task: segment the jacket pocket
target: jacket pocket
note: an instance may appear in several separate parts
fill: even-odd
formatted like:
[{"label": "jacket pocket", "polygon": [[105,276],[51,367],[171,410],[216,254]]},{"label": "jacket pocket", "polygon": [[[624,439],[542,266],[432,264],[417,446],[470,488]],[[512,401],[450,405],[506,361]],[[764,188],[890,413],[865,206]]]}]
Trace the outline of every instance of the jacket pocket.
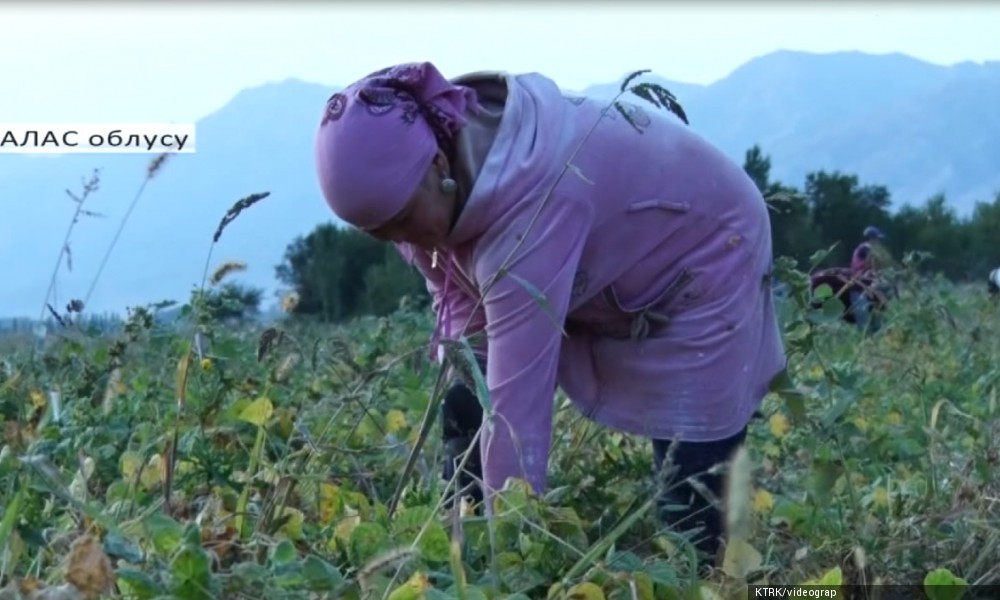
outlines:
[{"label": "jacket pocket", "polygon": [[[640,305],[627,305],[621,302],[613,284],[606,287],[602,293],[603,298],[610,308],[622,316],[622,324],[616,337],[628,337],[635,341],[641,341],[669,326],[673,314],[677,309],[678,303],[676,302],[679,297],[688,298],[685,294],[696,280],[696,274],[684,267],[655,297]],[[624,327],[627,323],[627,335]]]}]

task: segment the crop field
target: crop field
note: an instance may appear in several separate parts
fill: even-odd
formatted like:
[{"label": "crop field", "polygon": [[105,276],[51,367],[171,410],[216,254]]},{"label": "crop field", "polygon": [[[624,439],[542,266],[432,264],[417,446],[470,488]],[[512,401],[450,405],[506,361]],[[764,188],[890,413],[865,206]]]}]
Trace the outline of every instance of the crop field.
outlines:
[{"label": "crop field", "polygon": [[[149,309],[134,310],[123,329],[105,334],[68,324],[40,335],[0,339],[0,412],[4,424],[0,461],[0,598],[392,598],[745,598],[748,583],[997,583],[1000,579],[1000,488],[995,475],[1000,454],[997,396],[1000,322],[985,289],[899,273],[899,292],[878,334],[867,336],[838,320],[836,310],[808,310],[805,274],[782,260],[778,272],[788,289],[779,301],[790,363],[789,380],[766,398],[743,451],[733,459],[726,498],[728,536],[725,560],[714,574],[699,579],[687,540],[657,524],[650,500],[655,494],[650,443],[588,423],[558,393],[550,487],[541,498],[515,483],[485,511],[445,509],[435,390],[439,369],[425,358],[432,315],[405,307],[389,317],[359,319],[337,327],[290,318],[268,326],[232,326],[205,318],[194,301],[179,324],[161,325]],[[433,425],[406,478],[401,480],[430,405]]]}]

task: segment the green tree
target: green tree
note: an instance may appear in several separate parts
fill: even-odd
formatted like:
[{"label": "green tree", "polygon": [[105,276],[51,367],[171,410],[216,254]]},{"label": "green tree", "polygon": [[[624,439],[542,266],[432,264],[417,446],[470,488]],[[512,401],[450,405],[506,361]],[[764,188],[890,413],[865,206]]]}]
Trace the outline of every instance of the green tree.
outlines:
[{"label": "green tree", "polygon": [[871,224],[887,230],[893,219],[888,210],[891,203],[890,194],[884,186],[872,185],[860,186],[857,176],[836,172],[819,171],[806,175],[805,192],[810,212],[812,228],[818,239],[817,248],[824,248],[840,242],[827,258],[827,266],[848,265],[853,250],[859,242],[864,228]]},{"label": "green tree", "polygon": [[217,320],[234,320],[241,321],[258,315],[263,293],[262,289],[241,284],[237,282],[225,282],[219,287],[195,292],[196,301],[200,300],[201,308],[206,311],[210,318]]},{"label": "green tree", "polygon": [[301,315],[315,315],[325,321],[338,321],[364,314],[385,314],[394,310],[404,295],[427,293],[422,278],[416,270],[407,265],[392,245],[378,241],[369,235],[356,229],[340,228],[332,224],[322,224],[306,236],[297,238],[286,248],[283,262],[276,269],[277,279],[297,292],[299,300],[294,312]]},{"label": "green tree", "polygon": [[757,144],[745,153],[744,170],[768,201],[768,207],[772,230],[773,252],[775,256],[789,256],[801,262],[811,253],[810,242],[812,237],[809,226],[809,211],[805,199],[795,188],[771,181],[770,177],[771,165],[770,157],[764,154]]},{"label": "green tree", "polygon": [[321,225],[305,237],[297,237],[286,249],[283,262],[276,268],[276,275],[279,280],[296,291],[299,297],[295,313],[318,315],[328,320],[335,318],[339,311],[338,296],[333,291],[335,282],[339,279],[341,269],[339,256],[330,250],[334,244],[333,239],[338,233],[334,225]]},{"label": "green tree", "polygon": [[965,278],[971,275],[967,259],[971,239],[967,232],[969,226],[959,219],[954,209],[947,205],[945,196],[939,194],[927,200],[923,207],[917,208],[907,205],[902,207],[895,215],[890,230],[890,239],[888,244],[898,256],[904,251],[916,250],[928,252],[932,255],[922,266],[926,270],[940,273],[950,278]]},{"label": "green tree", "polygon": [[366,293],[363,308],[365,313],[380,316],[395,312],[404,296],[414,300],[414,306],[425,307],[429,304],[430,298],[425,281],[416,269],[406,264],[395,248],[390,245],[385,245],[385,256],[383,261],[370,267],[365,276],[365,285]]},{"label": "green tree", "polygon": [[1000,190],[991,202],[980,202],[975,205],[969,224],[965,231],[968,241],[968,258],[967,262],[969,275],[973,280],[979,280],[986,277],[989,271],[1000,266]]}]

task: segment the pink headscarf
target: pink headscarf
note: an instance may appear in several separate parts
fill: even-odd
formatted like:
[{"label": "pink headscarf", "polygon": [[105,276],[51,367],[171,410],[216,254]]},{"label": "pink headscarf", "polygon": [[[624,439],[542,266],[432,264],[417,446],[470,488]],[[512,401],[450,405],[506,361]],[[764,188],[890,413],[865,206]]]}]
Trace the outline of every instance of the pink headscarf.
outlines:
[{"label": "pink headscarf", "polygon": [[367,230],[377,228],[391,219],[403,209],[426,174],[439,147],[448,145],[456,132],[466,124],[465,110],[477,107],[475,93],[471,88],[451,84],[431,62],[401,64],[372,73],[329,98],[315,140],[316,163],[322,194],[333,212],[342,220],[353,226]]}]

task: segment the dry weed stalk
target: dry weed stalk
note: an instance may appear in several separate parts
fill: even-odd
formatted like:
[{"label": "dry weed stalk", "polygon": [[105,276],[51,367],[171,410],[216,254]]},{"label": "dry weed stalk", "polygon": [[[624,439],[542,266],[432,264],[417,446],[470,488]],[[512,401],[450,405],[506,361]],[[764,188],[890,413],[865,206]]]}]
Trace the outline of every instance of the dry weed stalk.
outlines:
[{"label": "dry weed stalk", "polygon": [[216,269],[211,278],[211,285],[216,286],[224,279],[231,274],[237,272],[245,271],[247,267],[246,263],[241,261],[227,261],[222,264]]},{"label": "dry weed stalk", "polygon": [[81,215],[86,216],[91,214],[82,207],[91,194],[99,190],[100,178],[100,169],[94,169],[89,180],[82,181],[82,193],[79,197],[67,189],[66,194],[76,203],[76,208],[61,245],[55,266],[51,275],[49,286],[43,299],[39,319],[40,321],[44,320],[46,309],[51,309],[49,302],[53,295],[59,270],[62,264],[63,258],[67,256],[72,233]]},{"label": "dry weed stalk", "polygon": [[258,340],[257,361],[260,362],[280,344],[285,339],[286,333],[285,331],[276,327],[269,327],[262,332]]},{"label": "dry weed stalk", "polygon": [[240,213],[253,205],[269,196],[270,192],[252,194],[236,202],[227,212],[221,220],[219,225],[213,236],[213,244],[217,243],[226,227],[234,220],[238,217]]},{"label": "dry weed stalk", "polygon": [[[203,328],[200,324],[195,332],[193,341],[179,363],[177,382],[177,396],[175,422],[172,433],[168,441],[167,460],[165,467],[166,473],[163,489],[163,494],[165,505],[165,510],[170,514],[172,503],[172,490],[174,479],[174,467],[176,463],[177,444],[181,423],[181,417],[185,401],[189,367],[193,356],[196,352],[200,355],[201,342],[203,335]],[[198,294],[198,298],[203,298],[208,277],[208,273],[213,251],[225,228],[245,210],[271,195],[269,192],[251,194],[235,202],[221,219],[210,244],[204,267],[202,280]]]},{"label": "dry weed stalk", "polygon": [[294,367],[299,362],[299,355],[295,353],[291,353],[285,357],[275,370],[274,375],[274,381],[277,383],[284,383],[290,375]]},{"label": "dry weed stalk", "polygon": [[292,291],[282,295],[280,304],[282,311],[288,314],[293,313],[298,306],[300,301],[300,297],[298,293],[294,291]]},{"label": "dry weed stalk", "polygon": [[109,259],[114,248],[119,240],[126,223],[149,183],[161,169],[166,160],[169,155],[165,153],[159,155],[152,160],[147,167],[146,175],[143,179],[121,221],[118,228],[111,241],[98,267],[98,269],[83,299],[83,304],[88,306],[92,294]]}]

